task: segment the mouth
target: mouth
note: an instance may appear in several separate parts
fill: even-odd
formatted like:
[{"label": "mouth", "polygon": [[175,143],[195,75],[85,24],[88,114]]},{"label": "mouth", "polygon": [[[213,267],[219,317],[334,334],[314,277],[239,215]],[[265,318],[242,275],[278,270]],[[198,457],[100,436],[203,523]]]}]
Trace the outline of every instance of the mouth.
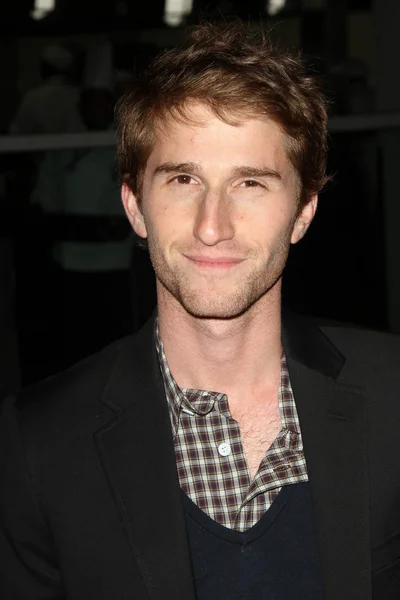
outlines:
[{"label": "mouth", "polygon": [[229,269],[234,267],[241,263],[245,259],[239,258],[235,258],[224,256],[217,257],[197,256],[190,256],[184,255],[187,259],[198,267],[204,269]]}]

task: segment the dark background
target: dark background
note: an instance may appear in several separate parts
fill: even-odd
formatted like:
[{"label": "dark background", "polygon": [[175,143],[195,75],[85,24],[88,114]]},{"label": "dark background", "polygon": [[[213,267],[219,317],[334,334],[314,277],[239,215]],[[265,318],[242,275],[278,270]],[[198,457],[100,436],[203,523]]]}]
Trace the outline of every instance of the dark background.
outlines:
[{"label": "dark background", "polygon": [[[321,195],[317,216],[305,239],[292,250],[284,281],[284,302],[297,311],[392,332],[400,332],[400,314],[397,274],[400,263],[400,251],[397,232],[398,198],[396,179],[398,144],[400,140],[399,44],[393,22],[400,19],[398,1],[386,0],[290,0],[279,2],[255,0],[194,0],[190,10],[175,27],[167,24],[164,0],[56,0],[54,8],[38,20],[34,0],[4,0],[0,6],[0,62],[2,69],[0,104],[0,234],[1,242],[0,283],[2,287],[0,327],[0,372],[4,393],[48,375],[58,369],[60,363],[52,359],[57,342],[57,317],[62,318],[56,298],[49,303],[53,287],[53,268],[49,255],[51,248],[44,242],[41,215],[31,207],[30,195],[35,184],[38,150],[28,145],[15,152],[8,145],[10,124],[25,93],[40,84],[40,51],[47,43],[64,43],[74,52],[76,85],[80,84],[84,49],[94,41],[107,39],[113,46],[115,71],[133,74],[143,68],[154,54],[179,42],[186,27],[206,17],[218,20],[238,16],[252,26],[266,25],[279,44],[288,48],[302,48],[310,69],[320,77],[330,101],[330,146],[328,168],[334,179]],[[146,251],[134,248],[129,280],[132,315],[123,322],[126,332],[138,329],[154,308],[154,284]],[[102,321],[119,319],[112,310],[101,315],[98,326],[102,330]],[[103,340],[106,344],[113,337],[111,333]]]}]

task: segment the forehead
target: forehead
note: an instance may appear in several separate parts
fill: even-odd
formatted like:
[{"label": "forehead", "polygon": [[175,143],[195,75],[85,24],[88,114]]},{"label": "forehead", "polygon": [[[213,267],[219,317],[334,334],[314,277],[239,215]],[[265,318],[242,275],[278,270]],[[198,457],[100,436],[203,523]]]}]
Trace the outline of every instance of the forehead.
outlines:
[{"label": "forehead", "polygon": [[190,104],[182,115],[170,116],[162,121],[155,129],[155,136],[153,148],[149,158],[150,163],[167,160],[193,160],[226,162],[239,160],[245,164],[249,161],[267,161],[273,167],[279,166],[290,168],[287,152],[287,137],[278,124],[267,117],[239,115],[230,115],[223,119],[216,115],[207,107],[201,104]]}]

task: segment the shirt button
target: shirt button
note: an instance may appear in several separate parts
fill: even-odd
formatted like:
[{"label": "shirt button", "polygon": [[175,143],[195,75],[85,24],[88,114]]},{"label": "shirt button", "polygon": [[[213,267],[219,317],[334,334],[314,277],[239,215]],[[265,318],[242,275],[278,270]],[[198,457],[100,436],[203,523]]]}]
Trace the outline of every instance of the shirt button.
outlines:
[{"label": "shirt button", "polygon": [[228,444],[230,443],[222,442],[218,447],[218,452],[223,456],[228,456],[231,452],[231,446]]}]

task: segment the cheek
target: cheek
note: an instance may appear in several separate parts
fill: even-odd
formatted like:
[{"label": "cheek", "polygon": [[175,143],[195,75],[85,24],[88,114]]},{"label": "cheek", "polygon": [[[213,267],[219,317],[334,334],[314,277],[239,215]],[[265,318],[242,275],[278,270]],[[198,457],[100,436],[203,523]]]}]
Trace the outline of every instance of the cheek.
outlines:
[{"label": "cheek", "polygon": [[145,217],[147,226],[148,237],[161,249],[167,251],[167,248],[176,242],[182,234],[182,227],[178,218],[168,207],[163,206],[159,206],[156,211],[148,211]]},{"label": "cheek", "polygon": [[263,245],[269,245],[273,240],[283,238],[290,234],[293,228],[294,216],[281,208],[273,210],[263,210],[249,211],[241,210],[235,212],[235,220],[237,236],[241,237],[245,236]]},{"label": "cheek", "polygon": [[193,229],[194,217],[190,204],[183,207],[181,203],[173,204],[166,202],[160,202],[155,206],[148,206],[146,213],[146,217],[151,228],[157,235],[160,239],[171,240],[177,240],[187,237]]}]

